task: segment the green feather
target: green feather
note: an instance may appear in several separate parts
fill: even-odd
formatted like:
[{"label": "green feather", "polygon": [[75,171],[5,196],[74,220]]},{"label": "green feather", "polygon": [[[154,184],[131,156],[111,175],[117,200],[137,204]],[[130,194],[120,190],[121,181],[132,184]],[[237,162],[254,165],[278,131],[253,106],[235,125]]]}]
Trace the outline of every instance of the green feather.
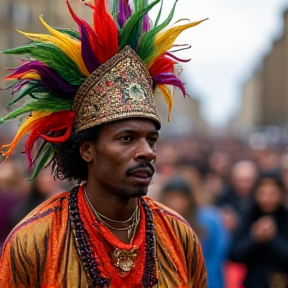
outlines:
[{"label": "green feather", "polygon": [[38,152],[37,155],[35,159],[35,166],[28,180],[28,181],[32,181],[39,173],[42,169],[46,167],[51,161],[54,154],[54,152],[53,145],[48,142],[45,142],[40,148],[40,154],[38,150]]},{"label": "green feather", "polygon": [[39,86],[38,81],[32,81],[28,84],[27,84],[21,88],[21,90],[17,93],[17,97],[13,99],[13,100],[9,102],[8,106],[10,106],[14,104],[27,95],[35,99],[38,99],[38,97],[35,97],[34,93],[43,93],[47,92],[47,88],[46,90],[43,86]]},{"label": "green feather", "polygon": [[111,3],[111,14],[113,18],[115,23],[118,25],[117,17],[118,11],[118,0],[112,0]]},{"label": "green feather", "polygon": [[[42,95],[42,98],[37,99],[37,101],[32,101],[27,103],[22,107],[16,110],[1,118],[0,119],[0,124],[4,123],[4,122],[9,120],[14,119],[22,114],[34,111],[40,111],[55,112],[63,110],[72,110],[73,100],[70,100],[57,98],[48,93],[46,95],[46,93]],[[40,94],[38,95],[41,96]]]},{"label": "green feather", "polygon": [[134,2],[135,12],[140,11],[146,8],[148,4],[148,1],[146,0],[134,0]]},{"label": "green feather", "polygon": [[56,30],[62,33],[67,34],[73,38],[78,39],[76,40],[81,40],[81,37],[79,32],[73,29],[67,28],[60,28],[52,27]]},{"label": "green feather", "polygon": [[38,159],[41,154],[43,155],[44,148],[45,149],[47,149],[47,146],[52,144],[44,140],[37,152],[36,157],[35,155],[35,159]]},{"label": "green feather", "polygon": [[127,21],[120,32],[120,36],[119,47],[121,49],[125,47],[126,45],[130,45],[135,43],[135,41],[141,33],[142,24],[143,18],[155,5],[161,1],[162,0],[156,0],[151,3],[144,9],[140,11],[138,11],[132,14],[132,15]]},{"label": "green feather", "polygon": [[165,21],[161,24],[155,27],[143,35],[140,42],[140,46],[138,52],[139,57],[140,57],[145,64],[149,64],[154,58],[153,55],[154,50],[155,52],[155,46],[154,46],[156,34],[158,33],[166,27],[170,23],[173,18],[176,6],[178,0],[175,0],[173,7],[170,13]]},{"label": "green feather", "polygon": [[55,71],[63,78],[72,85],[80,86],[86,78],[80,71],[78,67],[71,58],[66,55],[60,48],[55,45],[50,43],[38,42],[34,42],[24,46],[3,51],[0,53],[11,55],[9,54],[16,55],[26,55],[32,58],[40,61]]},{"label": "green feather", "polygon": [[154,26],[155,28],[157,26],[161,16],[163,5],[163,0],[161,0],[161,3],[159,11],[157,17],[155,21]]}]

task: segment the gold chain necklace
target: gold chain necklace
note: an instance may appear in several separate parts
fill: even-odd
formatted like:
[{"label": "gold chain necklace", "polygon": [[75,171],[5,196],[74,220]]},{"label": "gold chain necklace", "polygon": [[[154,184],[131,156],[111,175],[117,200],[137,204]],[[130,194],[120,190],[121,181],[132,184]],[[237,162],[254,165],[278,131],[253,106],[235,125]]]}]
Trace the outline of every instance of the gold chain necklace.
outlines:
[{"label": "gold chain necklace", "polygon": [[[84,191],[85,197],[89,205],[98,219],[106,226],[111,229],[117,231],[127,231],[127,236],[129,241],[131,241],[134,237],[136,231],[136,227],[138,226],[140,219],[139,210],[137,205],[131,217],[127,220],[123,221],[119,221],[111,219],[103,215],[96,210],[93,206],[89,198],[88,197],[86,187],[85,187]],[[133,221],[132,224],[127,227],[123,227],[119,228],[113,226],[105,222],[102,218],[103,218],[109,221],[120,224],[126,224],[132,221]]]},{"label": "gold chain necklace", "polygon": [[137,214],[138,209],[138,205],[137,205],[131,217],[128,219],[124,221],[119,221],[111,219],[102,214],[97,211],[93,209],[93,210],[97,215],[101,217],[101,219],[104,219],[110,222],[121,224],[125,224],[131,222],[135,217],[136,212]]},{"label": "gold chain necklace", "polygon": [[[122,221],[118,221],[110,219],[96,211],[87,195],[86,186],[84,190],[85,197],[89,205],[98,219],[107,227],[113,230],[122,231],[127,230],[128,241],[131,242],[135,235],[137,227],[140,221],[140,211],[138,205],[136,206],[135,210],[132,215],[128,220]],[[138,250],[135,246],[131,251],[122,250],[116,247],[110,255],[113,265],[117,267],[118,269],[119,276],[124,277],[130,273],[131,269],[135,267],[135,261],[138,255]],[[129,221],[133,221],[131,225],[127,227],[119,228],[114,227],[105,222],[101,217],[101,216],[109,221],[116,223],[128,223]]]}]

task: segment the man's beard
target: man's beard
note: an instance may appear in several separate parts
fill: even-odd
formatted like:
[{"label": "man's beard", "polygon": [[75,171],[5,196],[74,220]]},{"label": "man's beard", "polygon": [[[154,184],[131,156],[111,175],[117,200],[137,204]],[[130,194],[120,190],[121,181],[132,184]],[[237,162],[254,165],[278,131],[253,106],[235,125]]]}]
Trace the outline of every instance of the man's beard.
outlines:
[{"label": "man's beard", "polygon": [[120,192],[120,196],[124,198],[135,198],[143,196],[146,196],[148,192],[148,188],[143,188],[127,189],[126,187],[122,187],[119,192]]}]

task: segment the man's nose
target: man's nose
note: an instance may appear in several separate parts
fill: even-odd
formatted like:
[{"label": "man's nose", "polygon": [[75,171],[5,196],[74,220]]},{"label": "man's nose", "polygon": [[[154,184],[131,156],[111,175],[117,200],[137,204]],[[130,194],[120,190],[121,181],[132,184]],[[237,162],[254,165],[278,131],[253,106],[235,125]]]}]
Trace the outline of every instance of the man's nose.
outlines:
[{"label": "man's nose", "polygon": [[151,146],[151,144],[146,140],[142,140],[138,142],[136,146],[135,156],[135,160],[144,160],[148,162],[150,162],[156,159],[156,149],[155,145]]}]

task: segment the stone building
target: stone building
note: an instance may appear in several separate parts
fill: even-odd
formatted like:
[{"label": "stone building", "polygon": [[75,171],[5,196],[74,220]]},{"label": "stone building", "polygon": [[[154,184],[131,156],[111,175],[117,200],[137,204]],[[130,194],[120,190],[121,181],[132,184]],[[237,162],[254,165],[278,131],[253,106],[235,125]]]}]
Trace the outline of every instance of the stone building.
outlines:
[{"label": "stone building", "polygon": [[171,115],[171,122],[167,122],[168,112],[167,106],[165,103],[164,97],[157,95],[156,100],[158,109],[157,109],[162,122],[161,131],[160,130],[161,135],[165,137],[186,136],[198,134],[205,134],[209,133],[209,126],[203,117],[201,113],[201,106],[200,102],[193,97],[187,96],[184,98],[181,92],[177,89],[174,93],[174,100],[173,107]]},{"label": "stone building", "polygon": [[[28,43],[29,39],[17,32],[16,29],[27,32],[40,33],[46,31],[39,19],[39,16],[42,15],[45,21],[50,25],[56,27],[69,27],[78,28],[69,13],[64,0],[16,0],[0,0],[0,35],[1,39],[0,44],[0,51],[6,49],[13,48]],[[91,9],[80,3],[79,0],[69,0],[72,6],[79,16],[85,18],[88,22],[91,18]],[[6,72],[4,68],[6,66],[11,66],[15,61],[13,57],[4,55],[0,55],[0,82],[5,76]],[[3,86],[3,82],[1,82],[1,87]]]},{"label": "stone building", "polygon": [[288,127],[288,10],[283,13],[284,27],[282,36],[273,42],[271,51],[264,57],[262,62],[251,77],[244,84],[242,90],[242,107],[234,122],[234,126],[251,129],[256,129],[260,127],[271,126]]},{"label": "stone building", "polygon": [[[29,39],[17,32],[16,29],[26,32],[40,33],[46,31],[39,19],[39,16],[42,15],[45,21],[50,25],[56,27],[71,27],[78,28],[69,13],[64,0],[0,0],[0,35],[1,39],[0,44],[0,51],[20,46],[29,43]],[[9,84],[4,83],[3,79],[7,74],[5,67],[17,66],[18,63],[13,56],[1,55],[0,53],[0,86],[1,88],[9,86]],[[18,124],[17,119],[0,126],[0,143],[7,143],[7,139],[11,140],[10,132],[14,133]],[[91,9],[82,4],[79,0],[69,0],[72,6],[79,16],[85,18],[88,22],[91,18]],[[7,113],[7,105],[10,98],[10,90],[0,92],[0,117]]]}]

